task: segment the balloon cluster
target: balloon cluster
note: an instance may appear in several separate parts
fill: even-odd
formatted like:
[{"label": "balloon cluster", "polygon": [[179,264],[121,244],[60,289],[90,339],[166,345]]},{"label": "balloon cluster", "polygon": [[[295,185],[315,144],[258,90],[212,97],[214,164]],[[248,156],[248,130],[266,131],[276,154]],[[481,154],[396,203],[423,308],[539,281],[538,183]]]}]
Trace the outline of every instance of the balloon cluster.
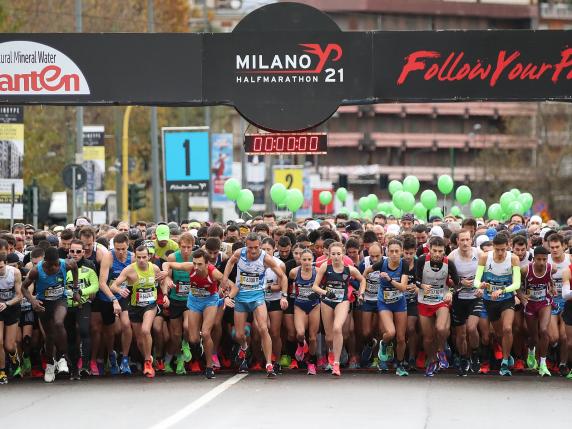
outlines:
[{"label": "balloon cluster", "polygon": [[241,185],[235,178],[230,178],[225,181],[224,186],[224,192],[226,197],[231,201],[235,201],[238,207],[241,212],[248,212],[251,208],[254,203],[254,196],[251,190],[247,189],[241,189]]},{"label": "balloon cluster", "polygon": [[302,192],[298,189],[288,189],[281,183],[276,183],[271,187],[270,194],[272,200],[278,208],[286,208],[294,213],[302,207],[304,202],[304,197]]}]

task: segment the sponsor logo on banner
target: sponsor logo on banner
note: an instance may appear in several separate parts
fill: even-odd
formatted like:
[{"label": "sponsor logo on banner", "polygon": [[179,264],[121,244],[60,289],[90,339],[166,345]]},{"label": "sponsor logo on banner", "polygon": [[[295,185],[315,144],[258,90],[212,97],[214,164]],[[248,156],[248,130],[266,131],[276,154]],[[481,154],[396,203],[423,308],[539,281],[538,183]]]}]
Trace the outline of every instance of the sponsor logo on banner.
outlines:
[{"label": "sponsor logo on banner", "polygon": [[12,41],[0,43],[0,95],[51,95],[58,94],[65,95],[90,94],[90,88],[81,70],[68,56],[53,48],[44,44],[27,41]]},{"label": "sponsor logo on banner", "polygon": [[325,68],[342,59],[343,49],[339,44],[333,43],[322,45],[315,43],[298,44],[299,52],[295,53],[282,55],[276,54],[272,55],[254,54],[236,55],[236,83],[318,83],[322,82],[329,83],[343,82],[343,68]]}]

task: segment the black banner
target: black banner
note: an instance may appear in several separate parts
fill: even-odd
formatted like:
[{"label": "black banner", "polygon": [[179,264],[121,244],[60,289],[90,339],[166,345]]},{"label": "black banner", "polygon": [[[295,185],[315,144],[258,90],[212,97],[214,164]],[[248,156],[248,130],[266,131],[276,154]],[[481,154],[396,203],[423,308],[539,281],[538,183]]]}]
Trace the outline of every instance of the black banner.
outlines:
[{"label": "black banner", "polygon": [[232,34],[0,34],[0,104],[139,104],[193,106],[226,104],[234,106],[250,122],[271,131],[297,131],[313,127],[330,117],[341,104],[371,104],[383,102],[486,100],[570,100],[572,92],[572,49],[569,45],[572,35],[571,31],[531,31],[523,30],[412,32],[342,32],[328,16],[309,6],[293,3],[276,3],[257,9],[241,21]]}]

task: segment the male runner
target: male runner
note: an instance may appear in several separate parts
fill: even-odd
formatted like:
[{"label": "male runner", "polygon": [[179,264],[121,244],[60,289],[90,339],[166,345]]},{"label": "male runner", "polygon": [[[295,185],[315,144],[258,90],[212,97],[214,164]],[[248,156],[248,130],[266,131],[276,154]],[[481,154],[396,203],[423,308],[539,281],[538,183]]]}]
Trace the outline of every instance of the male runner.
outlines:
[{"label": "male runner", "polygon": [[5,351],[7,351],[11,360],[14,369],[19,367],[19,361],[16,346],[16,340],[20,315],[20,303],[22,299],[21,280],[21,275],[19,270],[11,266],[7,265],[7,255],[4,253],[0,253],[0,384],[8,384],[8,379],[6,373],[6,360]]}]

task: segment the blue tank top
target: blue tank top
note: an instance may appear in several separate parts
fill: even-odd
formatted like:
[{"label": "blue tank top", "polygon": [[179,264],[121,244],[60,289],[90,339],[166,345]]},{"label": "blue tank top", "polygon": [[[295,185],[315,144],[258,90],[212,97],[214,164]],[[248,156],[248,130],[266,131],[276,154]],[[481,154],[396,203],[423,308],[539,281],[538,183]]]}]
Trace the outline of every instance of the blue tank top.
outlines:
[{"label": "blue tank top", "polygon": [[66,268],[66,263],[63,259],[59,259],[60,268],[55,274],[49,275],[43,270],[44,261],[42,261],[37,265],[38,275],[38,279],[35,285],[36,295],[39,300],[54,301],[61,299],[66,299],[65,292],[65,281],[67,273]]},{"label": "blue tank top", "polygon": [[[126,261],[124,263],[118,260],[114,250],[111,250],[113,261],[111,267],[109,271],[108,280],[108,285],[111,285],[115,279],[117,279],[122,271],[133,262],[133,256],[131,252],[128,252]],[[101,301],[108,302],[112,302],[102,291],[98,291],[97,296]],[[118,300],[122,297],[118,294],[113,294]],[[127,282],[125,282],[125,286],[127,286]]]},{"label": "blue tank top", "polygon": [[333,265],[329,264],[328,265],[325,273],[324,280],[326,287],[326,292],[333,292],[336,298],[330,299],[324,297],[324,300],[332,302],[340,302],[348,300],[348,290],[350,278],[350,271],[348,266],[344,266],[343,272],[339,273],[334,270]]},{"label": "blue tank top", "polygon": [[296,300],[308,301],[308,296],[313,293],[312,287],[314,283],[316,275],[316,271],[315,267],[312,267],[312,274],[311,279],[305,280],[301,277],[301,273],[302,269],[300,268],[297,273],[295,280],[296,290]]},{"label": "blue tank top", "polygon": [[[386,304],[391,304],[397,302],[403,297],[403,293],[391,284],[392,282],[380,277],[380,287],[378,293],[378,299]],[[398,266],[394,271],[389,268],[389,259],[385,257],[381,265],[380,273],[383,272],[387,273],[394,281],[400,282],[404,268],[404,262],[402,259]]]}]

